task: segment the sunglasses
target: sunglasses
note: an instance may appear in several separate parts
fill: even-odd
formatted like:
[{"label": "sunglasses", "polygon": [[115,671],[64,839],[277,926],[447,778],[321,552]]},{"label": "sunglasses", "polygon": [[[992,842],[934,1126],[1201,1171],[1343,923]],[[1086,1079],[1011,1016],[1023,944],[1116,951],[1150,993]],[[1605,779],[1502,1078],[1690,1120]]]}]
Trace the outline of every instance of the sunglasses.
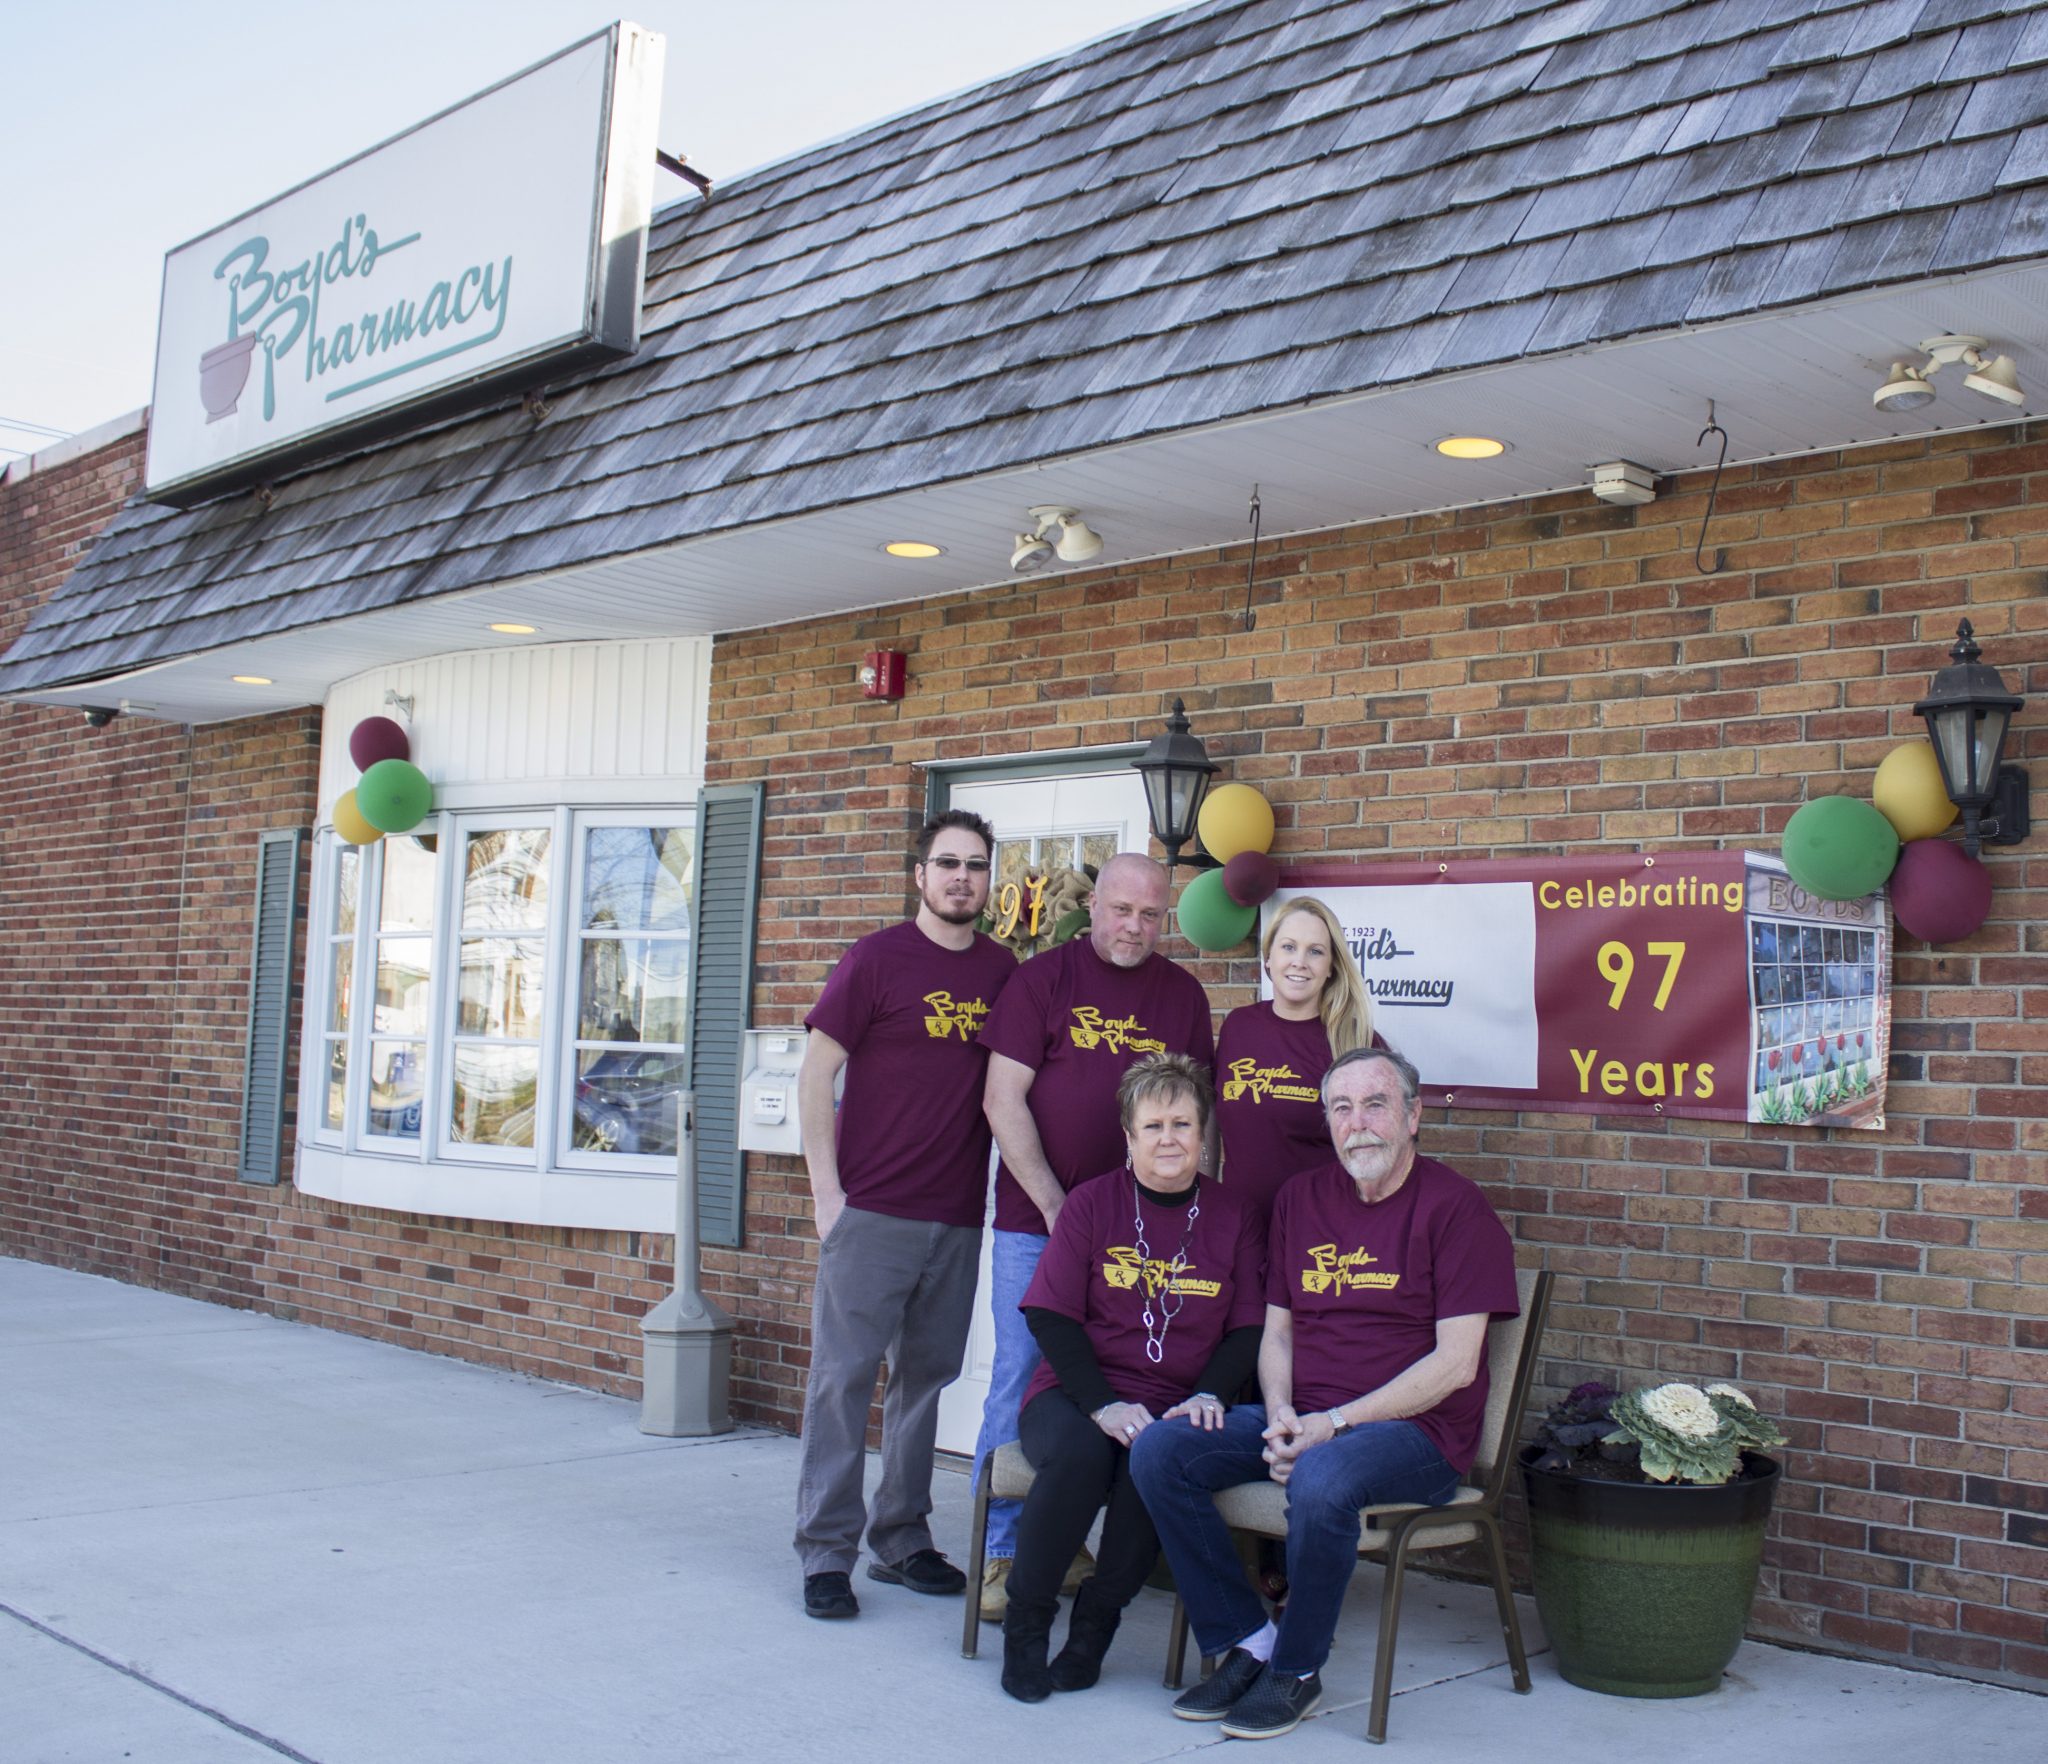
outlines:
[{"label": "sunglasses", "polygon": [[983,874],[988,872],[991,866],[987,858],[963,858],[949,854],[937,856],[924,860],[927,866],[949,873],[963,868],[972,874]]}]

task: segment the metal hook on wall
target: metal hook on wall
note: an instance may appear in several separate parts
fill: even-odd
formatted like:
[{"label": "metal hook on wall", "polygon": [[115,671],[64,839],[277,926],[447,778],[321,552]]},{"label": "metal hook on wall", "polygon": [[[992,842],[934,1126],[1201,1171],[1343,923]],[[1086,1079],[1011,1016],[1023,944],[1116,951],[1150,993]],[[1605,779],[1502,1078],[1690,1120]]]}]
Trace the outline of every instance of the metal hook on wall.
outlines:
[{"label": "metal hook on wall", "polygon": [[1256,628],[1256,616],[1252,604],[1252,598],[1261,528],[1261,506],[1259,487],[1255,482],[1249,506],[1249,520],[1252,530],[1251,554],[1248,562],[1244,619],[1244,630],[1250,631]]},{"label": "metal hook on wall", "polygon": [[1704,444],[1710,435],[1718,435],[1720,439],[1720,451],[1695,551],[1695,570],[1701,574],[1719,573],[1721,566],[1718,560],[1711,568],[1705,564],[1703,554],[1706,532],[1712,517],[1728,450],[1729,438],[1726,431],[1716,421],[1714,400],[1708,400],[1708,423],[1696,439],[1696,448]]}]

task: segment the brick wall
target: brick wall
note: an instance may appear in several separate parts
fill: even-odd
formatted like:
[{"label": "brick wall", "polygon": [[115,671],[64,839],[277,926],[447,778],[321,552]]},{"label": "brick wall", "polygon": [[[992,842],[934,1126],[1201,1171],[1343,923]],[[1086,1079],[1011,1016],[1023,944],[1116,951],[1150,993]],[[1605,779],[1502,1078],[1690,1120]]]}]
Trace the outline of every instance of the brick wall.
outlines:
[{"label": "brick wall", "polygon": [[[257,834],[313,822],[321,719],[314,709],[190,729],[130,716],[91,730],[76,710],[1,703],[0,707],[0,1251],[630,1395],[638,1392],[639,1319],[669,1286],[669,1240],[426,1218],[338,1205],[235,1181]],[[12,641],[139,482],[144,438],[139,431],[81,457],[0,483],[0,648]]]},{"label": "brick wall", "polygon": [[[918,761],[1145,739],[1179,692],[1214,755],[1276,802],[1280,858],[1773,844],[1791,810],[1813,793],[1863,792],[1965,612],[2008,677],[2048,693],[2048,435],[1995,429],[1730,473],[1713,527],[1724,573],[1693,573],[1703,480],[1642,510],[1611,510],[1579,494],[1357,527],[1265,549],[1255,633],[1242,632],[1243,552],[1206,553],[735,637],[714,652],[712,775],[770,782],[757,1016],[798,1018],[844,944],[905,910],[904,850],[924,802]],[[1994,856],[1994,918],[1969,943],[1936,951],[1900,939],[1889,1128],[1880,1136],[1565,1115],[1457,1113],[1428,1121],[1430,1145],[1488,1185],[1523,1247],[1564,1279],[1551,1340],[1555,1383],[1598,1371],[1737,1378],[1790,1420],[1796,1443],[1756,1620],[1760,1634],[2039,1686],[2048,1672],[2048,867],[2041,842]],[[232,1180],[256,831],[311,822],[319,717],[310,711],[189,731],[130,719],[88,732],[75,712],[0,705],[0,1250],[630,1395],[637,1393],[638,1321],[669,1281],[667,1239],[417,1218],[242,1187]],[[800,1164],[752,1159],[746,1249],[707,1252],[711,1287],[742,1319],[735,1392],[743,1417],[793,1427],[806,1363],[812,1241]],[[136,480],[140,437],[0,489],[0,642],[8,641]],[[883,641],[911,652],[911,695],[897,706],[858,697],[859,656]],[[1248,960],[1195,962],[1223,1009],[1252,995]],[[2048,714],[2023,712],[2018,744],[2047,783]]]},{"label": "brick wall", "polygon": [[[843,944],[906,910],[904,851],[925,799],[917,761],[1148,739],[1177,693],[1228,777],[1260,785],[1279,815],[1275,855],[1287,859],[1775,845],[1789,814],[1811,795],[1867,792],[1875,764],[1919,725],[1910,710],[1967,613],[1992,659],[2033,696],[2015,743],[2048,783],[2048,431],[2037,424],[1857,450],[1728,473],[1712,526],[1722,572],[1694,572],[1704,476],[1642,509],[1611,509],[1580,493],[1345,529],[1269,547],[1261,558],[1256,631],[1243,632],[1244,551],[1199,554],[738,636],[715,650],[711,739],[714,778],[770,784],[757,1013],[768,1022],[800,1017]],[[1759,1634],[2038,1686],[2048,1677],[2048,854],[2047,835],[1989,858],[1998,889],[1991,921],[1967,943],[1937,950],[1899,938],[1889,1122],[1881,1135],[1556,1114],[1433,1113],[1427,1143],[1486,1185],[1531,1261],[1562,1276],[1547,1375],[1555,1387],[1598,1373],[1737,1380],[1788,1420],[1795,1444],[1754,1626]],[[753,1159],[746,1253],[713,1255],[719,1293],[744,1320],[737,1389],[752,1416],[793,1426],[807,1357],[808,1189],[796,1161]],[[859,658],[878,644],[909,651],[910,694],[896,706],[858,696]],[[1225,1008],[1252,997],[1253,963],[1202,959],[1171,939]]]}]

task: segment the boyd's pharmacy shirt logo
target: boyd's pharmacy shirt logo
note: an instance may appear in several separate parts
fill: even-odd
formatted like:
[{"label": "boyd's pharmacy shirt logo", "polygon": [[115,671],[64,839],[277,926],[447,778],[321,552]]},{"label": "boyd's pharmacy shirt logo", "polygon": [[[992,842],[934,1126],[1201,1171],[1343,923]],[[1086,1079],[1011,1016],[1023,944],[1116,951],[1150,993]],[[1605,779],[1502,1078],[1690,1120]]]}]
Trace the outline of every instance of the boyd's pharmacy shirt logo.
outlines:
[{"label": "boyd's pharmacy shirt logo", "polygon": [[1107,1248],[1102,1273],[1106,1286],[1122,1290],[1141,1289],[1147,1297],[1157,1296],[1162,1292],[1209,1298],[1220,1296],[1222,1281],[1198,1278],[1191,1265],[1178,1260],[1170,1262],[1155,1258],[1141,1258],[1137,1249],[1131,1245]]},{"label": "boyd's pharmacy shirt logo", "polygon": [[1340,1254],[1333,1243],[1309,1248],[1309,1261],[1300,1274],[1302,1292],[1313,1295],[1340,1294],[1348,1290],[1371,1289],[1393,1290],[1401,1277],[1398,1273],[1370,1271],[1378,1260],[1362,1248]]},{"label": "boyd's pharmacy shirt logo", "polygon": [[1272,1067],[1260,1067],[1254,1057],[1231,1061],[1222,1090],[1223,1101],[1248,1099],[1256,1104],[1268,1099],[1317,1102],[1320,1094],[1317,1086],[1305,1082],[1285,1063]]},{"label": "boyd's pharmacy shirt logo", "polygon": [[203,352],[198,361],[201,398],[210,424],[237,413],[260,349],[262,420],[275,419],[279,374],[297,374],[330,405],[494,340],[503,331],[511,300],[513,257],[457,267],[433,264],[430,251],[420,250],[394,268],[383,261],[423,244],[420,231],[386,240],[361,212],[343,221],[333,242],[296,261],[281,261],[270,237],[255,233],[240,241],[216,265],[212,277],[225,285],[225,341]]},{"label": "boyd's pharmacy shirt logo", "polygon": [[927,1036],[934,1039],[950,1039],[956,1035],[962,1041],[972,1041],[989,1012],[990,1006],[980,998],[956,1002],[950,992],[941,990],[923,996],[929,1012],[924,1021]]},{"label": "boyd's pharmacy shirt logo", "polygon": [[1165,1041],[1150,1035],[1134,1016],[1119,1019],[1105,1018],[1099,1009],[1085,1006],[1072,1008],[1073,1021],[1069,1031],[1072,1044],[1083,1050],[1106,1049],[1114,1053],[1126,1052],[1149,1053],[1165,1051]]}]

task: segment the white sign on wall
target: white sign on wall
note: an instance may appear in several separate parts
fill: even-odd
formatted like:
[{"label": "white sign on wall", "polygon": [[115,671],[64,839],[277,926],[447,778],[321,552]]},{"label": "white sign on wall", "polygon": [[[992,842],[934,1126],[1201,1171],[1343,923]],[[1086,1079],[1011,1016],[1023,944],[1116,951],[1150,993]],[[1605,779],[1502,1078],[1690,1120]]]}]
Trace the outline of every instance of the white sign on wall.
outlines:
[{"label": "white sign on wall", "polygon": [[661,83],[662,37],[621,22],[166,255],[145,487],[150,498],[182,506],[298,468],[311,460],[479,399],[636,349]]},{"label": "white sign on wall", "polygon": [[[1261,934],[1297,895],[1311,894],[1325,902],[1337,916],[1372,997],[1374,1030],[1415,1065],[1427,1087],[1530,1089],[1537,1087],[1537,1025],[1535,1005],[1535,909],[1532,885],[1524,881],[1461,885],[1281,888],[1263,905]],[[1271,997],[1270,981],[1262,980],[1262,995]]]}]

